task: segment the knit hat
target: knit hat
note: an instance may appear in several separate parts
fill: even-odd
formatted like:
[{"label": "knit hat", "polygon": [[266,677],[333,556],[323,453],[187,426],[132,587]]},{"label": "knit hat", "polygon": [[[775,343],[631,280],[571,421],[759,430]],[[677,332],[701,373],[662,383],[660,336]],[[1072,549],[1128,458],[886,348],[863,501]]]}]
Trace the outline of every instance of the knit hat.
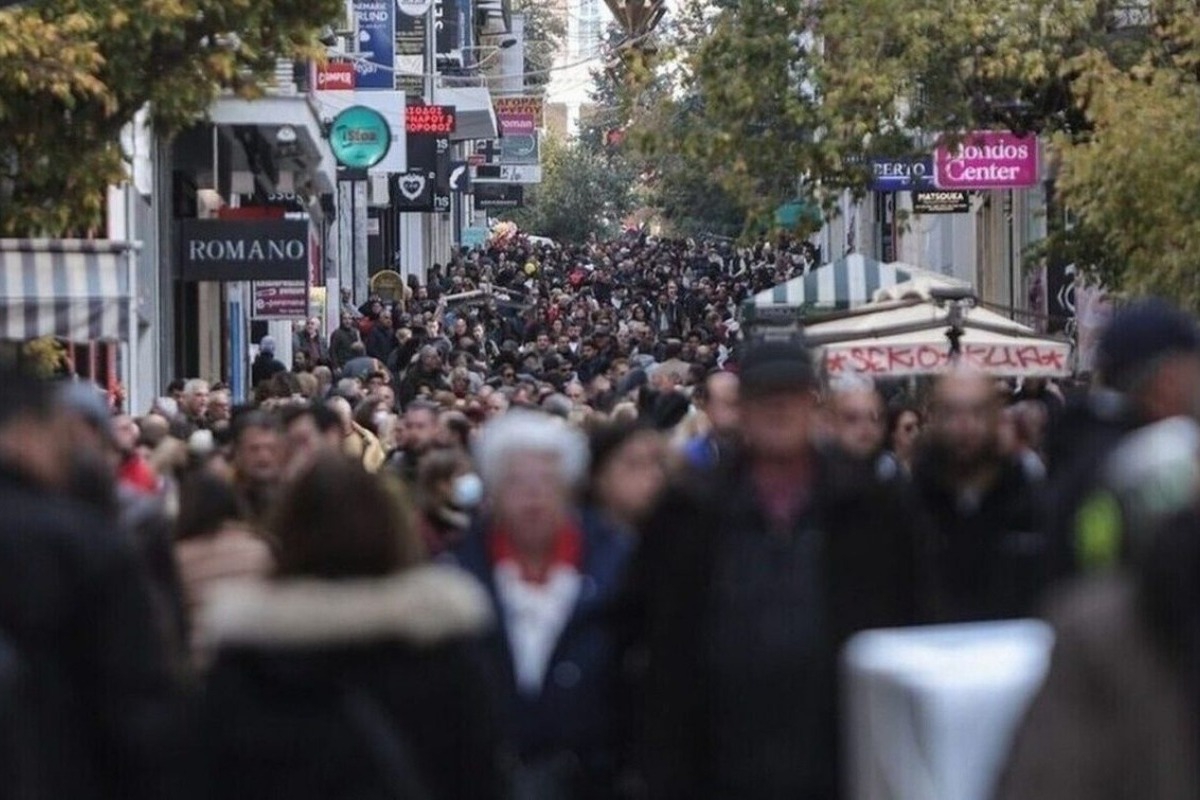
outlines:
[{"label": "knit hat", "polygon": [[1179,353],[1200,353],[1200,331],[1194,318],[1161,298],[1148,298],[1127,306],[1116,313],[1100,338],[1097,356],[1097,368],[1105,385],[1120,391],[1128,391],[1146,366],[1164,356]]}]

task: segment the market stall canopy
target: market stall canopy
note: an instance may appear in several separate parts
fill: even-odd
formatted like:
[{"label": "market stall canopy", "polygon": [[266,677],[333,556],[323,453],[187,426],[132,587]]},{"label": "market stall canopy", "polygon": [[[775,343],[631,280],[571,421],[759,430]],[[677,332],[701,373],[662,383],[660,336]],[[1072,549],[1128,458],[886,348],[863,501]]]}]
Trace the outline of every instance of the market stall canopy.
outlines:
[{"label": "market stall canopy", "polygon": [[852,308],[871,302],[877,291],[921,278],[932,284],[947,286],[965,286],[962,281],[901,262],[882,263],[858,254],[852,254],[844,258],[827,264],[755,295],[753,302],[756,312],[776,307],[805,307],[831,309]]},{"label": "market stall canopy", "polygon": [[129,243],[104,240],[0,239],[0,339],[20,341],[49,336],[80,342],[95,340],[125,340],[129,339],[132,308],[130,277]]},{"label": "market stall canopy", "polygon": [[[806,341],[819,353],[825,372],[830,376],[855,372],[877,377],[905,377],[938,374],[954,364],[948,332],[951,328],[953,311],[927,299],[918,298],[866,306],[851,314],[805,326]],[[1070,342],[1041,335],[1027,327],[982,307],[962,308],[959,363],[1001,377],[1061,377],[1070,374]]]}]

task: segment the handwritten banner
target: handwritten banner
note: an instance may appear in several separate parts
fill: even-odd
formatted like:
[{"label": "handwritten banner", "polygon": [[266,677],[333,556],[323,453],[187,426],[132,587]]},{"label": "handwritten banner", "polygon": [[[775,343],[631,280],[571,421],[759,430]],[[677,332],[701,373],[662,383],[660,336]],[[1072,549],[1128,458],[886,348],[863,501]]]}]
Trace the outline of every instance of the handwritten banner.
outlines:
[{"label": "handwritten banner", "polygon": [[[946,370],[952,363],[949,345],[909,345],[863,346],[836,346],[825,348],[823,357],[826,371],[831,376],[846,373],[860,373],[877,376],[905,376],[931,374]],[[1069,374],[1069,345],[1053,343],[1029,343],[994,345],[975,345],[964,343],[957,363],[996,375],[1059,376]]]}]

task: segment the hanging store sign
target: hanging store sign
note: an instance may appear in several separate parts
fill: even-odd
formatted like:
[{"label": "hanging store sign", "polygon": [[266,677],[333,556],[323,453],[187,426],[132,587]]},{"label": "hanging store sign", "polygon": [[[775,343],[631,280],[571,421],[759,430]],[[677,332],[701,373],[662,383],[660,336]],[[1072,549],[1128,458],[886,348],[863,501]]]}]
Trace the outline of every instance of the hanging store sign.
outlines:
[{"label": "hanging store sign", "polygon": [[405,92],[408,98],[415,101],[423,96],[425,84],[424,73],[428,34],[428,16],[429,2],[421,4],[425,10],[414,14],[402,3],[400,7],[401,14],[396,22],[396,57],[394,79],[394,90]]},{"label": "hanging store sign", "polygon": [[942,214],[965,213],[970,212],[970,193],[966,191],[917,191],[912,194],[913,214]]},{"label": "hanging store sign", "polygon": [[874,157],[869,160],[872,177],[869,186],[870,191],[887,192],[912,191],[934,187],[934,173],[933,160],[931,156],[889,158],[885,157]]},{"label": "hanging store sign", "polygon": [[406,109],[406,116],[405,121],[407,134],[437,134],[447,136],[456,132],[455,106],[409,104]]},{"label": "hanging store sign", "polygon": [[179,255],[179,277],[184,280],[203,281],[290,280],[303,282],[308,277],[310,266],[309,242],[310,238],[309,222],[302,220],[266,220],[244,221],[212,220],[181,220],[178,227]]},{"label": "hanging store sign", "polygon": [[979,190],[1028,188],[1038,184],[1040,177],[1040,151],[1037,137],[1032,135],[1021,136],[1008,132],[983,131],[965,134],[958,144],[941,144],[936,148],[934,157],[936,187],[942,189]]},{"label": "hanging store sign", "polygon": [[353,7],[357,33],[357,57],[354,63],[357,90],[394,90],[396,50],[396,6],[392,0],[354,0]]},{"label": "hanging store sign", "polygon": [[496,98],[492,101],[500,134],[500,163],[507,165],[537,165],[540,161],[539,134],[543,105],[541,98],[520,96]]},{"label": "hanging store sign", "polygon": [[308,317],[309,301],[308,287],[304,281],[257,281],[252,284],[253,305],[251,312],[253,320],[291,320],[302,319]]},{"label": "hanging store sign", "polygon": [[524,206],[524,187],[520,185],[506,184],[481,184],[474,187],[474,209],[479,210],[497,210],[518,208]]},{"label": "hanging store sign", "polygon": [[350,168],[365,169],[374,166],[383,160],[391,147],[391,132],[387,120],[377,110],[364,106],[353,106],[341,112],[332,123],[329,140],[332,151],[338,163]]},{"label": "hanging store sign", "polygon": [[315,86],[318,91],[354,91],[356,87],[356,72],[353,64],[345,61],[330,61],[325,64],[318,64],[315,68]]}]

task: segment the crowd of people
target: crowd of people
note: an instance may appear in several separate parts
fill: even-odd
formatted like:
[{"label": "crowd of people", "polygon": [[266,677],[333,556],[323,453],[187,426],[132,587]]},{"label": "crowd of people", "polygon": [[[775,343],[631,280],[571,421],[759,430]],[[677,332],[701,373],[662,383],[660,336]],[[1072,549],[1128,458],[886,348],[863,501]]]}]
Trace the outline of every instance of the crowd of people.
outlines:
[{"label": "crowd of people", "polygon": [[840,794],[838,650],[853,633],[873,628],[1008,619],[1046,611],[1060,632],[1049,677],[1019,733],[996,792],[1000,798],[1185,798],[1199,789],[1200,551],[1195,533],[1200,472],[1200,332],[1192,318],[1160,301],[1135,302],[1119,314],[1101,345],[1099,373],[1089,386],[999,380],[962,369],[928,381],[882,386],[861,375],[826,382],[801,340],[759,341],[738,328],[736,307],[750,293],[807,268],[813,256],[801,243],[776,242],[747,250],[634,236],[571,248],[534,248],[518,237],[453,259],[391,304],[345,302],[338,329],[325,338],[319,319],[297,326],[290,368],[260,341],[252,401],[238,404],[226,388],[196,378],[172,384],[143,417],[114,412],[91,386],[0,375],[0,786],[20,798],[688,798],[837,798]]}]

